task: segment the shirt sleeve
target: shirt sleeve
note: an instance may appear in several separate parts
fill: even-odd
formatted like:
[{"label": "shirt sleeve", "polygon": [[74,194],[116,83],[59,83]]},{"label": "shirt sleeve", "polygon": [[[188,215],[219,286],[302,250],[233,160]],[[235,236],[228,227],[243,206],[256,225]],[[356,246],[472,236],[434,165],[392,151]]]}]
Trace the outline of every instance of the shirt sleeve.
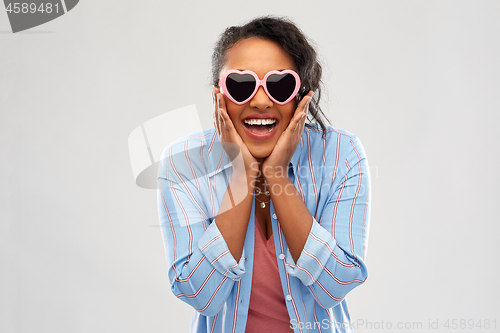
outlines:
[{"label": "shirt sleeve", "polygon": [[368,165],[363,147],[355,136],[346,141],[350,152],[338,163],[343,163],[342,172],[335,177],[342,177],[337,182],[333,180],[319,222],[314,219],[308,238],[301,254],[296,264],[288,250],[286,255],[287,271],[290,275],[299,278],[323,307],[328,308],[335,306],[355,287],[365,282],[367,275],[367,270],[364,260],[366,254],[370,209],[370,177]]},{"label": "shirt sleeve", "polygon": [[160,225],[169,268],[168,273],[172,291],[176,297],[187,303],[202,314],[209,316],[215,315],[220,309],[232,290],[234,282],[240,279],[245,270],[244,257],[237,263],[231,254],[214,220],[207,211],[206,206],[203,202],[205,195],[213,195],[203,192],[211,187],[209,177],[205,175],[198,177],[186,177],[172,157],[172,150],[167,148],[160,163],[158,177],[158,190],[157,194]]}]

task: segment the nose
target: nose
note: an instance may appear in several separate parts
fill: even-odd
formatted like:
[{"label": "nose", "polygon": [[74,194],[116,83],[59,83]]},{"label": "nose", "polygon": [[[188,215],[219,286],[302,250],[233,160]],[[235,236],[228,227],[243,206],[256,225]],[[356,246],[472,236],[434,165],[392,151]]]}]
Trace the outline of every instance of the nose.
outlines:
[{"label": "nose", "polygon": [[262,110],[272,107],[273,103],[272,101],[267,95],[263,87],[259,87],[259,88],[257,92],[250,101],[250,105],[251,107],[255,107]]}]

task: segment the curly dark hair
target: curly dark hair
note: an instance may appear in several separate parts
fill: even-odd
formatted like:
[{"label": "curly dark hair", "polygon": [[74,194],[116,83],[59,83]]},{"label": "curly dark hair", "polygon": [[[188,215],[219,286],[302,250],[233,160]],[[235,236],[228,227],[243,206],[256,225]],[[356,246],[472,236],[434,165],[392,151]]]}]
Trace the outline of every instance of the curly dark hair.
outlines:
[{"label": "curly dark hair", "polygon": [[[253,37],[266,39],[274,42],[281,46],[284,51],[291,57],[294,63],[301,81],[301,87],[297,95],[297,101],[300,101],[311,90],[315,92],[309,105],[308,120],[319,124],[325,138],[326,132],[326,127],[324,121],[330,122],[320,108],[319,103],[321,97],[322,75],[322,68],[317,59],[317,54],[315,50],[308,41],[307,38],[295,24],[286,18],[270,16],[257,17],[243,26],[232,26],[227,28],[221,35],[215,45],[212,60],[212,84],[217,87],[220,73],[225,63],[228,50],[239,41],[245,39]],[[305,125],[309,127],[313,127],[309,124]]]}]

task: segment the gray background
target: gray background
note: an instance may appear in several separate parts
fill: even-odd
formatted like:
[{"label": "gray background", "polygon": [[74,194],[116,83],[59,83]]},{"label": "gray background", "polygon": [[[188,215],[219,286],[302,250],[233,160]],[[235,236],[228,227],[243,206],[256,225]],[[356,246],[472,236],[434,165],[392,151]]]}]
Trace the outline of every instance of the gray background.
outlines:
[{"label": "gray background", "polygon": [[211,127],[210,60],[212,45],[224,28],[263,14],[288,15],[316,44],[324,64],[327,96],[324,103],[334,126],[348,130],[362,139],[371,165],[373,194],[367,282],[348,296],[352,319],[371,321],[375,328],[358,327],[357,332],[380,331],[381,322],[422,322],[422,329],[404,329],[399,331],[430,332],[428,322],[438,320],[442,331],[446,320],[495,320],[499,330],[498,243],[499,157],[500,1],[223,1],[150,1],[84,0],[65,16],[23,33],[11,34],[5,10],[0,11],[0,332],[187,332],[193,310],[173,296],[169,288],[166,262],[158,222],[155,191],[137,187],[132,176],[127,144],[128,133],[145,121],[176,108],[195,103],[204,128]]}]

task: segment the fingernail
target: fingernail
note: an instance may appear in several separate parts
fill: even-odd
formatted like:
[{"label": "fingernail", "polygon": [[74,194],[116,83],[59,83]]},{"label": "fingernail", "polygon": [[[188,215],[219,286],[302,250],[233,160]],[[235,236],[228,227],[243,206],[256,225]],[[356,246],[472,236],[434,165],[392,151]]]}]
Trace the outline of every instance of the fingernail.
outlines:
[{"label": "fingernail", "polygon": [[215,93],[213,89],[211,93],[212,98],[212,102],[215,103]]},{"label": "fingernail", "polygon": [[304,113],[306,114],[308,112],[308,108],[311,101],[311,99],[309,99],[306,103],[304,110],[305,110]]}]

